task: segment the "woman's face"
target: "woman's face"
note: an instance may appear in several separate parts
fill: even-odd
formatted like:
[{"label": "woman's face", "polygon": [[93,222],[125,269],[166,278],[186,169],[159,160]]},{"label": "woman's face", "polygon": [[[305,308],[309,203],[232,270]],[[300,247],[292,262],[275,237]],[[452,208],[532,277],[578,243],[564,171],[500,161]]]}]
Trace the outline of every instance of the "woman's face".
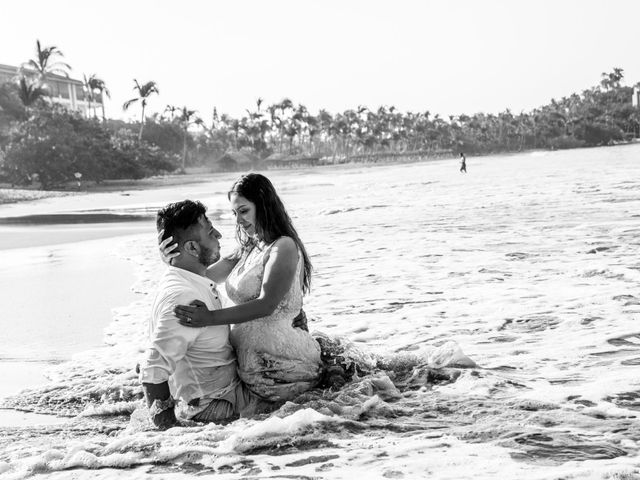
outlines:
[{"label": "woman's face", "polygon": [[244,197],[236,193],[232,193],[230,196],[230,200],[231,208],[236,218],[236,222],[249,236],[253,236],[257,233],[256,216],[256,209],[255,204]]}]

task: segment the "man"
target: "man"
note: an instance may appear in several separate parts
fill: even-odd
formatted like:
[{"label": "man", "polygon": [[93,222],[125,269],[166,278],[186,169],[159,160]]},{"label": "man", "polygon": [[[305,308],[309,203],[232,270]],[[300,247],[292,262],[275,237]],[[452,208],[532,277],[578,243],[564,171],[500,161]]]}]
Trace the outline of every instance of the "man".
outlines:
[{"label": "man", "polygon": [[157,294],[152,307],[152,317],[149,327],[150,346],[140,371],[140,379],[154,424],[161,428],[168,428],[177,423],[175,405],[179,417],[199,421],[218,421],[236,417],[242,412],[253,411],[260,399],[250,392],[238,377],[235,353],[229,341],[230,326],[213,326],[202,328],[192,328],[181,326],[173,312],[174,305],[188,304],[195,300],[203,301],[209,309],[221,309],[221,303],[214,283],[205,276],[207,267],[220,258],[220,234],[212,225],[206,214],[206,207],[199,202],[185,201],[169,204],[157,213],[157,231],[164,230],[163,239],[173,237],[180,255],[174,258],[159,282]]}]

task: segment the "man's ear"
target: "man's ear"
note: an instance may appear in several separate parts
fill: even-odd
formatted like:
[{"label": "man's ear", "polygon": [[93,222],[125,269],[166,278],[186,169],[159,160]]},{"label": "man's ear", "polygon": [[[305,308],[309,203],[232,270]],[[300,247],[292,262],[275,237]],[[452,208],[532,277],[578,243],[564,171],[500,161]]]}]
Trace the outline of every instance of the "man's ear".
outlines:
[{"label": "man's ear", "polygon": [[199,243],[193,240],[188,240],[190,241],[185,242],[183,246],[185,253],[192,255],[196,257],[199,256],[200,252],[200,248]]}]

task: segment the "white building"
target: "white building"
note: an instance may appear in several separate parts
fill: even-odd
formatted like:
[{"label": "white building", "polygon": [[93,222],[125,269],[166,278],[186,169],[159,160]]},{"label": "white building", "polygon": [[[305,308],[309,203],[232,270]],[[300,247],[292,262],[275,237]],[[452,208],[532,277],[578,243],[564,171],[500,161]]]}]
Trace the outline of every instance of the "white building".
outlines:
[{"label": "white building", "polygon": [[[50,94],[51,101],[64,105],[68,109],[80,112],[85,116],[94,115],[94,109],[99,110],[103,108],[103,102],[102,95],[98,94],[94,94],[94,99],[91,103],[91,112],[90,105],[83,87],[83,82],[79,80],[65,77],[60,75],[50,74],[46,80],[45,85]],[[20,71],[19,67],[0,64],[0,84],[17,80]]]}]

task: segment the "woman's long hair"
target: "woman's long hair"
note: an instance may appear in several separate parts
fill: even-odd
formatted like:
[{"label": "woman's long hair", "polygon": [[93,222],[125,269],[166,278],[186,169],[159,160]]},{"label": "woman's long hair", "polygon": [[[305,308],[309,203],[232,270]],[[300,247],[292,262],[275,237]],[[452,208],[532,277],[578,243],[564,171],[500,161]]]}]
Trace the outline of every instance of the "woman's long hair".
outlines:
[{"label": "woman's long hair", "polygon": [[[282,202],[269,179],[261,174],[251,173],[241,176],[233,185],[228,194],[229,200],[232,193],[236,193],[255,204],[256,210],[256,234],[268,245],[284,235],[292,238],[301,252],[304,260],[303,293],[308,293],[310,289],[312,269],[312,265],[305,248]],[[236,223],[236,237],[242,248],[247,248],[253,245],[252,240],[240,226]]]}]

